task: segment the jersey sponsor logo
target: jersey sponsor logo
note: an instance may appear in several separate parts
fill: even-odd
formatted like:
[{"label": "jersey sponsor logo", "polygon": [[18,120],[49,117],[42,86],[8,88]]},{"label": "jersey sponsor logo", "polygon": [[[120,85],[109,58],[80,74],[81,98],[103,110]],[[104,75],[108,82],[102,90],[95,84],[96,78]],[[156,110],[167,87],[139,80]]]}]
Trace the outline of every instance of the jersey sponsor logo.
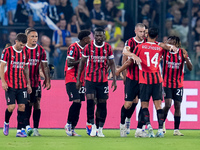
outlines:
[{"label": "jersey sponsor logo", "polygon": [[12,58],[15,58],[15,56],[12,56]]},{"label": "jersey sponsor logo", "polygon": [[104,63],[107,59],[107,57],[105,56],[91,56],[91,60],[92,58],[94,63],[95,62],[102,63],[100,62]]},{"label": "jersey sponsor logo", "polygon": [[29,62],[30,66],[36,66],[37,64],[38,62],[39,64],[39,59],[29,59]]},{"label": "jersey sponsor logo", "polygon": [[173,62],[167,61],[166,62],[167,66],[168,64],[168,68],[177,69],[179,69],[182,63]]},{"label": "jersey sponsor logo", "polygon": [[13,68],[23,68],[25,64],[25,62],[19,62],[11,61],[11,63],[9,64],[13,65]]}]

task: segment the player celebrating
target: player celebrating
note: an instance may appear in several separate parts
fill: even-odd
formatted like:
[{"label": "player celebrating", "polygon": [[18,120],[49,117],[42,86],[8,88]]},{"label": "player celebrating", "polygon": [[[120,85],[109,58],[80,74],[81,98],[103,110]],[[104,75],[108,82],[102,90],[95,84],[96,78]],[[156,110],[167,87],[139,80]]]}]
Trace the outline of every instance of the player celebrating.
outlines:
[{"label": "player celebrating", "polygon": [[76,80],[77,76],[78,68],[79,63],[82,56],[83,48],[84,48],[86,44],[90,43],[90,36],[89,38],[90,32],[91,31],[83,30],[78,35],[79,42],[76,42],[70,45],[68,49],[67,62],[65,65],[65,72],[66,70],[65,79],[66,88],[69,98],[69,100],[73,102],[69,110],[68,116],[67,123],[65,126],[66,134],[69,136],[79,136],[74,130],[79,118],[79,116],[81,105],[81,101],[85,101],[85,96],[84,77],[84,70],[82,73],[81,78],[80,76],[81,85],[80,89],[76,89]]},{"label": "player celebrating", "polygon": [[[174,45],[179,48],[177,53],[166,51],[165,52],[163,56],[163,85],[165,93],[165,107],[163,108],[164,112],[164,121],[166,120],[168,112],[171,106],[172,100],[173,98],[174,102],[174,106],[175,110],[174,117],[174,133],[173,135],[183,136],[183,135],[179,130],[180,121],[181,115],[181,109],[180,111],[183,93],[183,84],[184,74],[183,70],[185,61],[187,66],[187,67],[191,72],[192,68],[192,64],[186,50],[184,49],[180,49],[181,47],[181,43],[179,37],[175,36],[169,36],[167,42],[169,44]],[[163,133],[167,130],[164,128]]]},{"label": "player celebrating", "polygon": [[114,85],[114,90],[112,91],[115,91],[117,87],[116,83],[115,68],[114,57],[113,52],[110,45],[108,43],[104,42],[105,32],[102,28],[97,28],[94,32],[94,38],[96,38],[84,48],[84,51],[79,66],[77,79],[77,83],[76,85],[78,89],[80,88],[81,84],[80,78],[86,61],[87,61],[86,72],[86,76],[85,78],[86,82],[85,86],[86,86],[87,108],[87,117],[88,123],[92,123],[92,129],[90,135],[91,137],[96,136],[96,126],[94,122],[94,102],[95,96],[97,99],[97,110],[98,108],[100,113],[99,122],[99,130],[97,134],[98,137],[104,137],[104,135],[102,131],[105,121],[107,114],[106,102],[108,98],[109,89],[108,88],[108,66],[110,66],[113,76],[112,88]]},{"label": "player celebrating", "polygon": [[[39,69],[40,63],[44,75],[45,77],[43,84],[44,88],[47,88],[48,91],[51,87],[50,80],[50,75],[46,57],[46,53],[44,49],[39,45],[37,44],[38,38],[38,34],[36,30],[28,28],[25,32],[27,35],[27,43],[25,47],[24,48],[29,54],[29,69],[30,75],[29,73],[31,83],[32,91],[28,98],[29,101],[28,102],[26,105],[25,112],[26,110],[26,116],[25,120],[26,128],[28,136],[32,136],[31,135],[33,132],[33,136],[40,136],[39,132],[38,131],[39,122],[41,114],[40,106],[41,92],[41,85],[39,73]],[[30,118],[32,109],[32,105],[34,107],[33,114],[34,129],[32,130],[30,126]]]},{"label": "player celebrating", "polygon": [[[121,109],[121,113],[120,132],[120,136],[123,137],[128,136],[126,135],[130,133],[130,119],[133,113],[138,102],[139,88],[138,79],[139,81],[139,72],[138,65],[132,62],[131,63],[127,70],[125,82],[125,102]],[[146,42],[146,40],[144,40],[145,34],[145,27],[142,23],[138,23],[137,25],[136,23],[135,30],[136,36],[128,40],[125,45],[125,48],[128,48],[130,52],[133,52],[136,46],[142,43]],[[124,55],[123,58],[123,63],[127,60],[127,56]]]},{"label": "player celebrating", "polygon": [[6,92],[7,108],[5,112],[5,120],[3,130],[4,135],[8,136],[9,132],[9,121],[13,111],[15,108],[15,100],[17,101],[18,107],[18,114],[17,119],[18,123],[17,128],[17,132],[16,137],[27,137],[25,130],[24,120],[25,116],[25,105],[27,102],[27,90],[29,94],[33,91],[32,90],[30,84],[29,76],[28,63],[28,55],[27,51],[23,49],[27,41],[27,37],[24,33],[19,33],[16,37],[15,43],[17,43],[13,46],[11,46],[3,50],[3,52],[1,57],[0,78],[1,76],[2,87]]}]

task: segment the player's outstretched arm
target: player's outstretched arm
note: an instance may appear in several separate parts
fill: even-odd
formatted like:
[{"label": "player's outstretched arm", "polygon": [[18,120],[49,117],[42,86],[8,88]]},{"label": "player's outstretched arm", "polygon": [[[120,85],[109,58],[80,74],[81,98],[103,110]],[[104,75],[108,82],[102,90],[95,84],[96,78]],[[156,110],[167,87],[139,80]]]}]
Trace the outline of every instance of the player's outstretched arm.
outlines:
[{"label": "player's outstretched arm", "polygon": [[74,59],[68,58],[67,59],[67,65],[68,67],[77,66],[79,64],[80,60],[75,61]]},{"label": "player's outstretched arm", "polygon": [[193,68],[192,62],[191,61],[189,57],[188,58],[188,54],[187,51],[183,48],[180,49],[183,51],[183,55],[186,62],[187,68],[191,71]]},{"label": "player's outstretched arm", "polygon": [[130,66],[133,61],[132,59],[128,59],[119,69],[118,68],[115,74],[117,75],[115,76],[119,76],[121,72],[128,68],[128,66]]},{"label": "player's outstretched arm", "polygon": [[116,78],[115,72],[116,70],[114,59],[109,59],[109,64],[111,71],[113,75],[113,80],[111,88],[114,87],[113,92],[117,89]]},{"label": "player's outstretched arm", "polygon": [[78,72],[77,79],[76,87],[78,90],[81,86],[80,78],[81,74],[84,69],[85,64],[87,60],[87,59],[88,58],[83,56],[80,61],[78,69]]},{"label": "player's outstretched arm", "polygon": [[160,47],[166,50],[170,51],[177,52],[177,50],[178,50],[176,46],[168,44],[162,43],[162,42],[158,44]]},{"label": "player's outstretched arm", "polygon": [[32,89],[30,83],[29,75],[29,71],[28,64],[26,64],[24,68],[24,72],[25,78],[27,85],[27,90],[28,94],[32,93]]},{"label": "player's outstretched arm", "polygon": [[2,88],[6,91],[7,91],[8,87],[7,83],[6,83],[4,75],[5,74],[4,71],[5,66],[6,68],[6,63],[2,62],[1,61],[0,68],[0,75],[2,84]]},{"label": "player's outstretched arm", "polygon": [[46,88],[47,88],[48,91],[51,87],[50,80],[50,70],[49,70],[47,62],[41,62],[41,67],[45,78],[43,83],[43,87]]}]

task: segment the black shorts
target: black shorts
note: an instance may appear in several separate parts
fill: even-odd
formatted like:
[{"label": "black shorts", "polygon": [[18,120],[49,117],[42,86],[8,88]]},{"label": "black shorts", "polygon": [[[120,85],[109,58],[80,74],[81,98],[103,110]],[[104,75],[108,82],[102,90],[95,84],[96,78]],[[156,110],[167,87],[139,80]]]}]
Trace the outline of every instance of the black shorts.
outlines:
[{"label": "black shorts", "polygon": [[27,102],[27,88],[20,89],[16,89],[12,88],[9,87],[7,91],[5,93],[7,104],[7,105],[14,104],[15,104],[15,99],[17,102],[17,104],[26,104]]},{"label": "black shorts", "polygon": [[159,84],[140,84],[140,96],[141,102],[149,102],[151,95],[154,101],[155,100],[162,100],[162,83],[157,83]]},{"label": "black shorts", "polygon": [[76,88],[76,83],[74,82],[70,82],[66,84],[66,90],[69,97],[69,101],[77,100],[80,99],[81,101],[85,101],[85,87],[82,86],[79,90]]},{"label": "black shorts", "polygon": [[86,94],[94,94],[97,99],[108,99],[108,95],[109,91],[108,82],[96,82],[86,81],[86,85],[85,83],[86,89]]},{"label": "black shorts", "polygon": [[170,88],[164,87],[165,96],[163,97],[166,99],[174,99],[172,100],[182,102],[183,91],[183,87],[179,88]]},{"label": "black shorts", "polygon": [[31,87],[32,89],[32,93],[30,94],[28,94],[28,100],[30,100],[30,103],[36,103],[38,98],[41,98],[41,83],[40,81],[38,87]]},{"label": "black shorts", "polygon": [[136,97],[137,96],[139,95],[140,90],[139,89],[139,85],[138,81],[132,80],[131,79],[126,77],[125,86],[125,101],[133,101]]}]

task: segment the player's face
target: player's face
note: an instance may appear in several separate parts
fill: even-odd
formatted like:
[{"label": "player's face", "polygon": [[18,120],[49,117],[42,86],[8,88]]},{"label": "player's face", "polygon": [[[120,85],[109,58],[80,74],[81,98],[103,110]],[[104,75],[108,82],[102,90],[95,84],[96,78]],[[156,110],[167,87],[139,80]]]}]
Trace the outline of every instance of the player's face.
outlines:
[{"label": "player's face", "polygon": [[147,38],[148,34],[148,29],[145,29],[145,38]]},{"label": "player's face", "polygon": [[20,42],[16,40],[15,43],[16,41],[16,48],[19,52],[20,51],[25,47],[25,43]]},{"label": "player's face", "polygon": [[94,37],[95,39],[95,43],[98,45],[102,45],[104,40],[104,35],[105,37],[104,32],[99,31],[95,31]]},{"label": "player's face", "polygon": [[135,31],[137,37],[141,40],[143,40],[145,36],[145,27],[137,27]]},{"label": "player's face", "polygon": [[27,37],[27,43],[32,45],[36,45],[38,40],[38,33],[36,32],[30,32]]},{"label": "player's face", "polygon": [[89,44],[91,40],[90,37],[91,36],[88,36],[84,38],[84,40],[85,44]]}]

